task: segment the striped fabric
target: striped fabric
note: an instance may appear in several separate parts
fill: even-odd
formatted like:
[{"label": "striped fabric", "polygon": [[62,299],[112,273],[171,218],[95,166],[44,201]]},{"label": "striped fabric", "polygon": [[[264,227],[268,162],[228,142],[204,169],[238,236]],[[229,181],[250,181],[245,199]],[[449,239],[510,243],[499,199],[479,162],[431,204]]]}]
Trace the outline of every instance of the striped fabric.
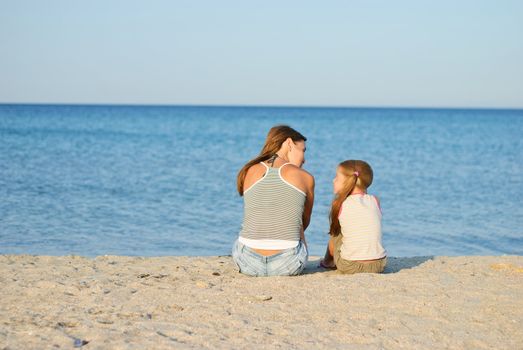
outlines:
[{"label": "striped fabric", "polygon": [[344,260],[370,260],[383,258],[387,254],[382,245],[382,236],[381,211],[374,196],[366,194],[359,194],[357,195],[351,195],[343,202],[339,218],[343,238],[340,255]]},{"label": "striped fabric", "polygon": [[296,247],[299,243],[306,195],[305,193],[283,179],[280,172],[283,165],[279,168],[270,168],[263,162],[267,169],[266,174],[259,180],[244,192],[244,218],[239,241],[250,248],[263,249],[284,249]]}]

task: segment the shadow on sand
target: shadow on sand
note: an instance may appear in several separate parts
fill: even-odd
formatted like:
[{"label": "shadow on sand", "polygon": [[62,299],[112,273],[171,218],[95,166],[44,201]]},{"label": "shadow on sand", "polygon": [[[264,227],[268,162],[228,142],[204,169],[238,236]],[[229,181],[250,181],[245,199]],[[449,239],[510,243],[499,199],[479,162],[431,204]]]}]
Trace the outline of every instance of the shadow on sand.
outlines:
[{"label": "shadow on sand", "polygon": [[426,262],[426,261],[433,260],[434,256],[417,256],[415,257],[391,257],[387,258],[387,265],[384,272],[385,274],[392,273],[396,273],[402,270],[409,269],[416,267]]}]

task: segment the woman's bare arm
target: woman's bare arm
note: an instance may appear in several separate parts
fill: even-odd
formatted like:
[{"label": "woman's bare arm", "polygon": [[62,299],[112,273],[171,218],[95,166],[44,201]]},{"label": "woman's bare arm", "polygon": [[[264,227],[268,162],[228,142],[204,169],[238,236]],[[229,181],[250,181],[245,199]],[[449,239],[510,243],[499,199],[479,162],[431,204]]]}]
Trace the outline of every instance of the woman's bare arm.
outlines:
[{"label": "woman's bare arm", "polygon": [[314,177],[306,172],[305,183],[306,181],[306,197],[303,216],[303,230],[305,231],[309,225],[313,207],[314,199],[314,190],[315,184]]}]

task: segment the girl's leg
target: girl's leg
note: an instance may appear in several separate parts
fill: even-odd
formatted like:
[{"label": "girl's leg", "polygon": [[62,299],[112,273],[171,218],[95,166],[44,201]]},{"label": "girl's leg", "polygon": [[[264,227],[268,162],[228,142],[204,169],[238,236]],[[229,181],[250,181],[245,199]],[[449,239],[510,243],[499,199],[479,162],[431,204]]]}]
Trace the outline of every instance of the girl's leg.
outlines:
[{"label": "girl's leg", "polygon": [[326,268],[334,268],[336,267],[333,256],[334,256],[334,241],[332,236],[331,236],[328,243],[324,258],[320,261],[320,266]]}]

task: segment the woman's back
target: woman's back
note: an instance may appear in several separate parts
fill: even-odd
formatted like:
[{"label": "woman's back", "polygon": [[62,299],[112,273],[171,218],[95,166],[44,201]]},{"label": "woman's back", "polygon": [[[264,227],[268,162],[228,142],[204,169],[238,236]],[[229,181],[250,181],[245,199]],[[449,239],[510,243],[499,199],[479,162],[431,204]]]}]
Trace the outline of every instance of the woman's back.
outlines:
[{"label": "woman's back", "polygon": [[[239,240],[251,247],[260,249],[275,248],[284,249],[297,246],[303,226],[303,216],[306,193],[283,177],[282,173],[284,169],[292,167],[288,162],[278,167],[269,167],[264,163],[260,163],[266,170],[264,175],[247,188],[244,192],[244,218]],[[245,181],[248,183],[253,181]]]}]

